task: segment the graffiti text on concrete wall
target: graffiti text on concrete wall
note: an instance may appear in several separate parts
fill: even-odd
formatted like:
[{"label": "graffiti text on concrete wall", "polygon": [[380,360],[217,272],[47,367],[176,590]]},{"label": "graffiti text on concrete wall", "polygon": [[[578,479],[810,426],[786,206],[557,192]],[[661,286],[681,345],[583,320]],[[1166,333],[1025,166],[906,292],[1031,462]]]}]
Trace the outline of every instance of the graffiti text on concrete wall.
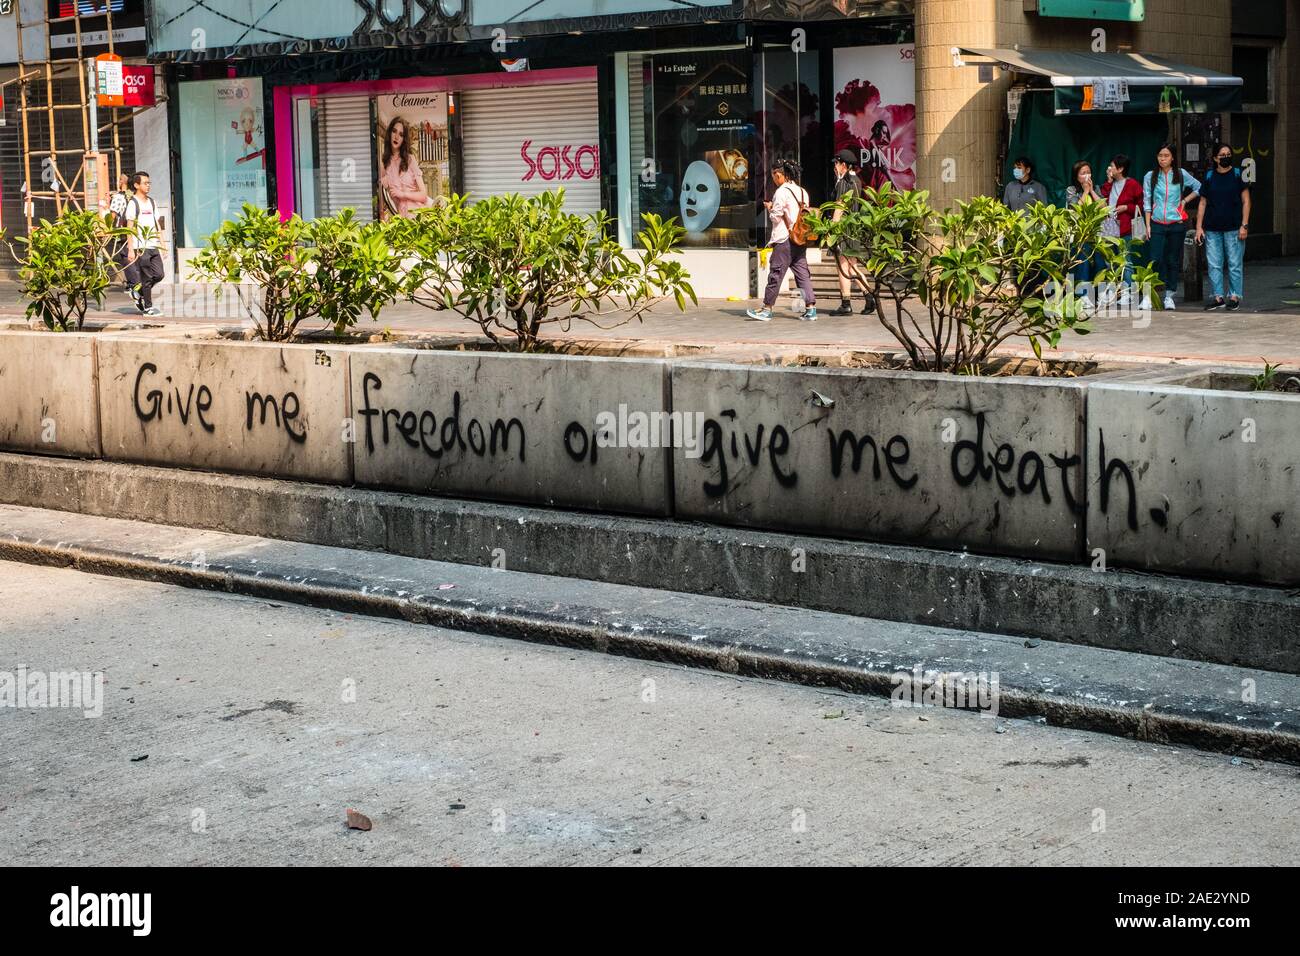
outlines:
[{"label": "graffiti text on concrete wall", "polygon": [[[145,362],[138,368],[132,397],[133,407],[138,419],[143,423],[160,422],[169,418],[177,419],[182,426],[189,427],[193,421],[206,432],[215,433],[218,427],[211,419],[215,398],[211,387],[200,382],[192,382],[183,386],[168,375],[160,375],[158,367],[153,362]],[[255,425],[283,428],[290,440],[301,445],[306,441],[306,430],[298,420],[301,410],[301,402],[296,392],[288,391],[278,398],[255,389],[245,390],[245,430],[252,432]]]},{"label": "graffiti text on concrete wall", "polygon": [[374,454],[376,437],[385,445],[400,438],[409,448],[422,450],[435,460],[450,452],[468,450],[479,457],[511,454],[512,445],[517,448],[519,461],[524,462],[526,457],[524,424],[515,416],[507,421],[499,418],[486,425],[478,419],[464,415],[461,393],[457,390],[452,395],[450,412],[439,421],[435,411],[386,408],[376,404],[376,394],[383,389],[382,379],[373,372],[366,372],[362,379],[362,407],[358,410],[364,421],[365,445],[368,454]]},{"label": "graffiti text on concrete wall", "polygon": [[[1011,441],[993,445],[986,413],[975,414],[975,436],[953,442],[948,469],[951,480],[959,488],[992,487],[1004,498],[1037,497],[1047,506],[1056,503],[1081,516],[1087,511],[1083,456],[1065,449],[1058,453],[1018,449]],[[751,430],[737,425],[737,410],[726,409],[704,422],[702,464],[712,472],[701,487],[710,498],[721,498],[736,489],[737,468],[769,469],[780,488],[796,489],[800,475],[787,458],[791,451],[791,430],[782,424],[757,423]],[[829,474],[837,480],[869,471],[874,482],[887,478],[899,491],[911,491],[922,477],[911,463],[913,446],[907,435],[828,429],[826,433]],[[1107,458],[1103,433],[1099,444],[1100,512],[1108,514],[1114,495],[1124,495],[1128,527],[1137,530],[1137,495],[1132,473],[1125,461]],[[1164,528],[1168,521],[1167,508],[1150,510],[1151,519]]]}]

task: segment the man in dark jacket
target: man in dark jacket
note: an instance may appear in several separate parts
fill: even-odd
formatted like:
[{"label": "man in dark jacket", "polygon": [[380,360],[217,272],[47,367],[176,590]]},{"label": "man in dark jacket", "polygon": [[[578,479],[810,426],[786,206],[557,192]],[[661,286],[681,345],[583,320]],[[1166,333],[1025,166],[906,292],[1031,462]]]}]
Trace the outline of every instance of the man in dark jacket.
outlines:
[{"label": "man in dark jacket", "polygon": [[1022,212],[1030,205],[1037,202],[1042,203],[1048,202],[1047,190],[1042,184],[1033,178],[1034,165],[1028,157],[1020,157],[1015,162],[1013,168],[1013,180],[1007,183],[1004,191],[1003,202],[1012,212]]},{"label": "man in dark jacket", "polygon": [[[831,312],[832,315],[849,315],[853,313],[851,301],[853,279],[857,280],[864,290],[865,303],[861,314],[869,314],[875,311],[875,301],[868,289],[864,274],[856,258],[848,255],[841,241],[834,249],[841,297],[841,303],[838,309]],[[837,178],[834,188],[834,199],[837,203],[843,200],[850,209],[853,205],[852,200],[862,196],[863,185],[854,168],[858,159],[851,149],[842,149],[833,160],[833,168]],[[837,208],[833,214],[833,220],[838,221],[844,214],[844,208]]]}]

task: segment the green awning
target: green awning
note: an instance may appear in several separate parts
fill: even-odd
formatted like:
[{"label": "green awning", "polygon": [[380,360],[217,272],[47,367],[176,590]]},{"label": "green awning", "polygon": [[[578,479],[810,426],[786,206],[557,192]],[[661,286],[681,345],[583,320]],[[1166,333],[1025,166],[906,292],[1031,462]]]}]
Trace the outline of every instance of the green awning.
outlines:
[{"label": "green awning", "polygon": [[1054,106],[1056,115],[1096,115],[1108,112],[1138,114],[1228,112],[1240,110],[1242,79],[1203,68],[1178,64],[1160,57],[1133,53],[1099,53],[1055,50],[963,49],[956,51],[959,65],[997,64],[1010,71],[1047,78],[1054,93]]}]

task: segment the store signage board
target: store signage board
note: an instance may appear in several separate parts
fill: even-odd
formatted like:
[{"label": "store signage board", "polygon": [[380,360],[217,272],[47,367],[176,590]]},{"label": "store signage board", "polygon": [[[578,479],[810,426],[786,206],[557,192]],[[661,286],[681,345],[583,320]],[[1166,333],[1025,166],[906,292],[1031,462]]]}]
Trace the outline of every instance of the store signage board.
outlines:
[{"label": "store signage board", "polygon": [[99,107],[119,107],[124,105],[124,72],[122,58],[116,54],[106,53],[98,55],[95,60],[97,100]]},{"label": "store signage board", "polygon": [[[591,30],[665,27],[696,24],[706,20],[738,20],[744,4],[722,0],[520,0],[329,0],[279,0],[256,3],[244,0],[151,0],[152,19],[149,40],[150,54],[171,54],[178,62],[219,59],[252,49],[257,56],[334,52],[496,39],[495,31],[509,25],[508,47],[493,51],[507,59],[524,55],[515,47],[519,37]],[[826,10],[834,10],[833,0],[821,0]],[[874,7],[878,0],[860,0]],[[196,29],[203,42],[196,46]]]},{"label": "store signage board", "polygon": [[123,69],[123,106],[132,108],[149,107],[155,105],[156,101],[154,66],[150,65],[137,66],[125,65]]},{"label": "store signage board", "polygon": [[1036,11],[1040,16],[1102,20],[1112,20],[1138,22],[1145,20],[1145,0],[1030,0],[1036,3]]}]

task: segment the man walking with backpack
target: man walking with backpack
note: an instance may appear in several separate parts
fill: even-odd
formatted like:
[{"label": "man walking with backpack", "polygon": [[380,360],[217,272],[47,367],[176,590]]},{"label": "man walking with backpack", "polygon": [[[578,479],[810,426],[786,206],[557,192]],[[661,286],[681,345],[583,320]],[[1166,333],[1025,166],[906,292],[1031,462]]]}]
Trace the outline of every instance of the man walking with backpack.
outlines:
[{"label": "man walking with backpack", "polygon": [[137,308],[143,315],[156,316],[162,312],[153,305],[152,290],[164,278],[165,272],[160,247],[162,225],[154,201],[150,196],[150,178],[147,172],[137,172],[130,179],[135,194],[127,203],[123,216],[125,228],[130,230],[127,237],[126,279],[136,301]]}]

